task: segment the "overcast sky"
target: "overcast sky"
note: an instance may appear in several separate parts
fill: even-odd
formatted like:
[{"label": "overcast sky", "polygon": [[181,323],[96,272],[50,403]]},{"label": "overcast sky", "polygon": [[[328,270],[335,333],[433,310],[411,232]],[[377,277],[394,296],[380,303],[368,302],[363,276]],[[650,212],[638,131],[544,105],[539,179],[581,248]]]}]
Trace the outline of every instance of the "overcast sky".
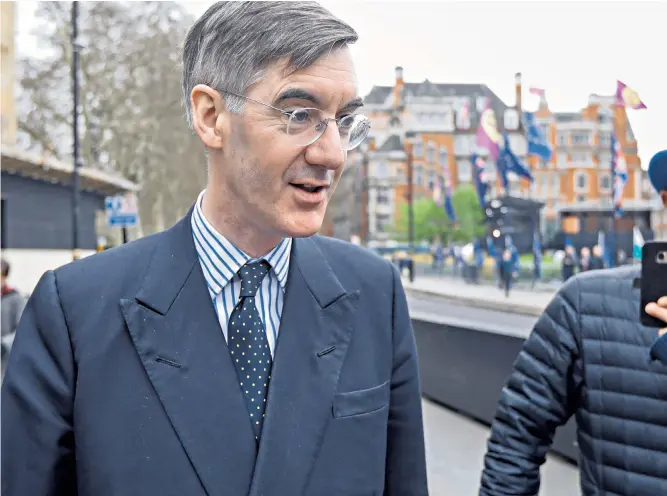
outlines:
[{"label": "overcast sky", "polygon": [[[514,104],[514,74],[522,71],[524,86],[524,109],[531,110],[537,107],[537,98],[526,91],[530,85],[546,89],[550,108],[555,111],[577,111],[586,105],[589,93],[610,95],[615,92],[617,78],[636,90],[649,109],[638,111],[628,110],[639,145],[639,152],[644,168],[654,153],[667,147],[667,81],[665,20],[667,16],[667,1],[649,3],[631,2],[456,2],[408,2],[351,0],[320,2],[356,29],[361,38],[351,50],[355,58],[362,96],[375,84],[393,85],[395,65],[403,66],[406,82],[420,82],[427,78],[432,82],[463,83],[485,83],[508,104]],[[17,51],[28,54],[35,49],[30,38],[35,2],[21,0],[18,10]],[[200,15],[212,2],[182,2],[193,15]]]}]

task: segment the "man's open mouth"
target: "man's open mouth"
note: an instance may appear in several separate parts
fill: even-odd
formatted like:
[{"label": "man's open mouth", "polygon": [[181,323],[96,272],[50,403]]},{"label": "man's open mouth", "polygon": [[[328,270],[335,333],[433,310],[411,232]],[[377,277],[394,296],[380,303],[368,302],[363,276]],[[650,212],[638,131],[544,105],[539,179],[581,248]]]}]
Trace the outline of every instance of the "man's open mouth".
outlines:
[{"label": "man's open mouth", "polygon": [[304,184],[290,183],[291,186],[298,188],[310,193],[317,193],[326,188],[328,186],[320,185],[308,185]]}]

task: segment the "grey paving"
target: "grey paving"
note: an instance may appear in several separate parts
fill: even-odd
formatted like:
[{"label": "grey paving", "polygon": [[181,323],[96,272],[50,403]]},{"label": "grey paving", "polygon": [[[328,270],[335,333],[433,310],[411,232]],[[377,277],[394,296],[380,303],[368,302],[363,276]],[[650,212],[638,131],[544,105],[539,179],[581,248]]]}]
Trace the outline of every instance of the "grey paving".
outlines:
[{"label": "grey paving", "polygon": [[[423,401],[429,484],[429,491],[432,496],[477,496],[479,488],[479,482],[489,431],[486,427],[474,421],[446,409],[428,400]],[[578,482],[578,469],[573,465],[557,457],[549,457],[541,470],[542,486],[539,496],[575,496],[580,493]]]}]

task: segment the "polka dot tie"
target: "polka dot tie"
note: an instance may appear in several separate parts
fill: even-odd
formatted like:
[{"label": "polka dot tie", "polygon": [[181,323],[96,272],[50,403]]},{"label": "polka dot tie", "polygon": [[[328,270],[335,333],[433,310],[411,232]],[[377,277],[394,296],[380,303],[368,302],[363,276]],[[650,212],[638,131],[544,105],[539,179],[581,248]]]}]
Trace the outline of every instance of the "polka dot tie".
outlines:
[{"label": "polka dot tie", "polygon": [[232,358],[246,402],[256,440],[259,440],[262,428],[271,369],[271,355],[263,323],[256,308],[255,297],[263,279],[270,270],[270,265],[265,260],[244,265],[238,272],[241,278],[241,290],[240,299],[230,317],[228,328],[228,344]]}]

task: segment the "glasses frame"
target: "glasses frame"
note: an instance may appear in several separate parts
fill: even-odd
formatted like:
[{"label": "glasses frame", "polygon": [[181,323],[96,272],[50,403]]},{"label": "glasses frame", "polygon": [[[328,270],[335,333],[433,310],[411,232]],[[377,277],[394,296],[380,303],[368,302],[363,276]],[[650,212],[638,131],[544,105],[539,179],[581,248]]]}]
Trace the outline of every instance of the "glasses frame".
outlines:
[{"label": "glasses frame", "polygon": [[[286,111],[261,101],[250,98],[249,97],[225,90],[217,90],[221,93],[231,95],[253,103],[258,104],[278,112],[290,118],[292,117],[292,112]],[[337,129],[339,126],[339,118],[330,118],[324,117],[319,123],[324,125],[322,131],[312,140],[306,144],[298,145],[296,146],[306,147],[311,145],[321,138],[325,133],[330,121],[336,122]],[[349,151],[355,149],[368,137],[366,135],[358,144],[350,148],[342,147],[344,151]],[[367,116],[359,114],[350,114],[363,117],[366,121],[370,130],[370,121]],[[314,110],[321,113],[320,109],[309,107],[303,107],[298,110]]]}]

